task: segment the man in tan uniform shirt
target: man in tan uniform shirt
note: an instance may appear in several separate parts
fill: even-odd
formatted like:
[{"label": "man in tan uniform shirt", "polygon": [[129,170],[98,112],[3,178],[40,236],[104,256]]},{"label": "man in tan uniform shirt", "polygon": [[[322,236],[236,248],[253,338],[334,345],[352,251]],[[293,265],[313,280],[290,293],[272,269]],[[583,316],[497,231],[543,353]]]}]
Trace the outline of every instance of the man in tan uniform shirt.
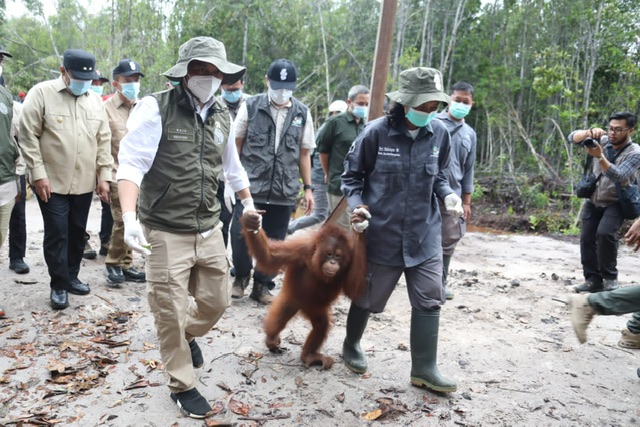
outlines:
[{"label": "man in tan uniform shirt", "polygon": [[107,116],[99,96],[88,89],[95,78],[95,56],[82,50],[69,49],[64,52],[64,60],[60,78],[36,84],[28,93],[24,103],[20,125],[21,146],[26,163],[31,172],[31,177],[44,221],[44,255],[50,277],[51,292],[50,297],[52,309],[63,309],[69,306],[67,292],[79,295],[87,295],[90,291],[89,286],[78,278],[84,247],[84,235],[93,193],[98,176],[97,192],[102,201],[108,201],[113,159],[110,153],[110,132]]},{"label": "man in tan uniform shirt", "polygon": [[138,98],[140,87],[140,78],[145,76],[141,71],[140,66],[137,62],[129,59],[122,59],[113,70],[113,86],[116,91],[114,95],[106,101],[104,105],[108,116],[111,133],[111,153],[114,159],[113,180],[110,185],[111,193],[111,211],[114,223],[107,255],[105,262],[107,279],[110,287],[118,287],[125,281],[142,282],[146,280],[145,272],[136,270],[132,265],[132,251],[124,241],[124,228],[117,184],[115,177],[118,166],[118,155],[120,142],[127,132],[126,124],[130,114]]}]

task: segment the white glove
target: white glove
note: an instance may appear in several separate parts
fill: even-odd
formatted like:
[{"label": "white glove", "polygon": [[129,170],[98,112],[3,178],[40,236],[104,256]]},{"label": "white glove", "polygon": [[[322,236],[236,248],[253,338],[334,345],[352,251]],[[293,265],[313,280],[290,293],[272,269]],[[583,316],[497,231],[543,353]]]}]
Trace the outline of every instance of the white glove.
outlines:
[{"label": "white glove", "polygon": [[[240,201],[243,206],[243,215],[247,213],[248,212],[257,212],[257,211],[254,205],[253,200],[252,198],[247,198]],[[262,228],[262,215],[259,215],[259,221],[258,226],[253,232],[258,234],[258,230]]]},{"label": "white glove", "polygon": [[464,210],[462,206],[462,201],[460,197],[455,193],[451,193],[444,198],[444,203],[445,207],[448,212],[452,212],[461,217],[464,215]]},{"label": "white glove", "polygon": [[233,212],[233,209],[236,202],[236,195],[229,185],[225,185],[224,194],[224,202],[226,207],[229,212]]},{"label": "white glove", "polygon": [[366,229],[368,228],[369,224],[368,218],[369,219],[372,217],[368,210],[363,207],[359,207],[353,210],[352,216],[354,215],[363,216],[368,219],[361,222],[352,223],[352,229],[358,233],[362,233]]},{"label": "white glove", "polygon": [[151,255],[151,247],[146,240],[139,222],[136,218],[136,213],[131,211],[122,213],[122,217],[124,225],[124,241],[131,249],[146,255]]}]

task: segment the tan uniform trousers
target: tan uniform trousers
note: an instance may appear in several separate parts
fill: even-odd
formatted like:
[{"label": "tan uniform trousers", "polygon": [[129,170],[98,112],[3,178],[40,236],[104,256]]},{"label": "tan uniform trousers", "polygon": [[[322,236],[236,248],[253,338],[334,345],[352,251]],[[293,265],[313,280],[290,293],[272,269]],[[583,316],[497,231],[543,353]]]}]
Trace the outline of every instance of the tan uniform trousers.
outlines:
[{"label": "tan uniform trousers", "polygon": [[196,233],[176,234],[158,230],[143,226],[147,241],[152,246],[151,253],[146,259],[147,293],[148,302],[155,321],[161,356],[167,373],[170,377],[168,385],[172,392],[178,392],[190,390],[196,386],[196,378],[192,363],[189,343],[193,338],[206,335],[220,318],[230,303],[229,263],[221,231],[222,224],[220,222],[211,232],[202,234]]},{"label": "tan uniform trousers", "polygon": [[106,265],[118,266],[125,270],[130,268],[133,260],[132,251],[128,245],[124,242],[124,224],[122,218],[121,204],[120,203],[117,182],[110,182],[110,205],[113,221],[113,226],[107,256],[105,260]]},{"label": "tan uniform trousers", "polygon": [[15,204],[15,198],[14,198],[4,205],[0,207],[0,247],[3,244],[8,234],[10,220],[13,208]]}]

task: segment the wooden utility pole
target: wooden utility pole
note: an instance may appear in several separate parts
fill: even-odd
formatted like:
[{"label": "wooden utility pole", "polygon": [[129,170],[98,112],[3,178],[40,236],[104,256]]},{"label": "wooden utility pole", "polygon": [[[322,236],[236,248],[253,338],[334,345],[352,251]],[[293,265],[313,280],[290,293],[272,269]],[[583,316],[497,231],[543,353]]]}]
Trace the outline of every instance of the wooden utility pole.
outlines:
[{"label": "wooden utility pole", "polygon": [[370,102],[368,120],[372,120],[382,116],[383,112],[384,99],[386,91],[394,32],[395,20],[397,8],[397,0],[382,0],[377,38],[372,76]]}]

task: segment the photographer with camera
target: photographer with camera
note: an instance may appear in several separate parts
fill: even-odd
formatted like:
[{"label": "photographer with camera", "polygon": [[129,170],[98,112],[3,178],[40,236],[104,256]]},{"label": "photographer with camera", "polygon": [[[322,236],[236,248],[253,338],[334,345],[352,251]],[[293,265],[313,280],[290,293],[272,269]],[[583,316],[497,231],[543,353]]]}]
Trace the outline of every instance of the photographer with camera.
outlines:
[{"label": "photographer with camera", "polygon": [[567,138],[569,142],[583,145],[588,153],[594,157],[593,174],[599,178],[594,192],[584,204],[581,217],[582,225],[580,240],[581,261],[585,283],[575,288],[576,293],[608,291],[618,288],[617,254],[618,238],[617,233],[624,220],[616,189],[616,182],[624,188],[635,182],[635,173],[640,166],[640,147],[631,140],[637,121],[636,115],[628,112],[619,112],[609,116],[609,130],[598,128],[572,131]]}]

